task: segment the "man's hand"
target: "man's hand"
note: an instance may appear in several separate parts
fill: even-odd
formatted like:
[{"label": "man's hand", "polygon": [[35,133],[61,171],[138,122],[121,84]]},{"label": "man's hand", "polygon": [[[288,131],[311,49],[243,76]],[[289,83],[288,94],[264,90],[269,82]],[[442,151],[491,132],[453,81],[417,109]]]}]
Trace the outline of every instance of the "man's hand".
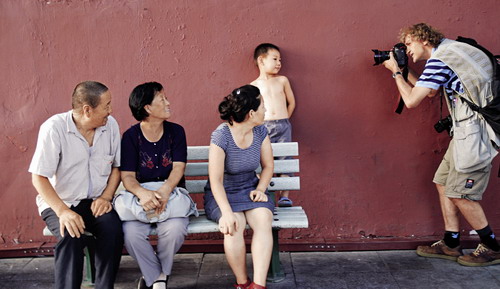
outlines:
[{"label": "man's hand", "polygon": [[63,211],[59,216],[60,228],[60,233],[63,238],[64,236],[64,231],[66,228],[71,237],[81,238],[79,237],[84,233],[85,225],[83,219],[80,215],[68,208]]},{"label": "man's hand", "polygon": [[96,218],[101,216],[111,211],[112,207],[111,202],[102,197],[99,197],[92,202],[91,206],[91,210],[93,214]]},{"label": "man's hand", "polygon": [[400,71],[400,69],[396,60],[395,60],[393,52],[391,50],[390,55],[390,59],[387,60],[383,62],[384,67],[391,71],[393,73]]}]

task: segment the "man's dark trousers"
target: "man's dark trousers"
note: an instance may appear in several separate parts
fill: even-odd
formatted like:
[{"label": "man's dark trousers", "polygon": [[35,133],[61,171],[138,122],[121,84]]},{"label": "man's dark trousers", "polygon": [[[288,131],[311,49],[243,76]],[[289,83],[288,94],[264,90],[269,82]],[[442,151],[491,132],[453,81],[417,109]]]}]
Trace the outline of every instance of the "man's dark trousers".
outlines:
[{"label": "man's dark trousers", "polygon": [[60,228],[59,219],[53,210],[49,208],[42,212],[42,218],[46,222],[48,229],[59,239],[54,251],[55,261],[55,289],[62,289],[71,288],[78,289],[82,286],[84,255],[83,250],[89,241],[95,241],[95,254],[96,276],[95,289],[113,288],[120,262],[123,245],[123,239],[122,224],[117,214],[114,210],[97,218],[94,217],[90,208],[92,200],[88,199],[80,202],[76,207],[72,206],[71,209],[82,216],[87,231],[92,233],[95,237],[91,237],[83,235],[79,238],[72,238],[66,230],[63,238],[60,235]]}]

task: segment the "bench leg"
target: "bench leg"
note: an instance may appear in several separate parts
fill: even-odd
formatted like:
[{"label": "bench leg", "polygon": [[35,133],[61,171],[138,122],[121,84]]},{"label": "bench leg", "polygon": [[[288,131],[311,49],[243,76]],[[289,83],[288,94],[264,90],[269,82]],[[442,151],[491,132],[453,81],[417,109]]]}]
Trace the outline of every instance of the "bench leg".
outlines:
[{"label": "bench leg", "polygon": [[[85,274],[82,286],[85,287],[94,287],[95,283],[95,277],[96,273],[95,264],[95,240],[88,240],[87,245],[84,249],[85,259]],[[92,236],[88,239],[93,238]]]},{"label": "bench leg", "polygon": [[285,278],[285,274],[281,265],[281,263],[279,257],[279,248],[278,237],[279,229],[277,229],[273,228],[273,248],[270,267],[268,273],[267,281],[271,283],[275,283],[283,281]]}]

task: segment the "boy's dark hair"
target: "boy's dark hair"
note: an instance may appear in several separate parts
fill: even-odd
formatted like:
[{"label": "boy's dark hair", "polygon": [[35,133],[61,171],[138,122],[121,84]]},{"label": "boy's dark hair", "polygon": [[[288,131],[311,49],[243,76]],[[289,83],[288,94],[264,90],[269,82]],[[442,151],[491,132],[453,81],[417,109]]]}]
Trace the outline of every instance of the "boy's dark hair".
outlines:
[{"label": "boy's dark hair", "polygon": [[93,108],[96,108],[100,103],[100,98],[102,94],[108,91],[108,88],[104,84],[94,81],[86,81],[78,84],[75,88],[72,95],[72,109],[80,109],[84,104],[88,105]]},{"label": "boy's dark hair", "polygon": [[246,85],[232,91],[232,93],[224,98],[224,100],[220,103],[218,108],[220,115],[221,119],[228,121],[228,123],[232,125],[233,121],[239,123],[243,122],[246,118],[247,114],[252,110],[257,111],[261,103],[260,90],[256,87],[252,85]]},{"label": "boy's dark hair", "polygon": [[254,60],[257,61],[258,57],[262,55],[266,55],[267,54],[269,50],[277,50],[279,53],[280,49],[275,45],[270,43],[262,43],[255,48],[254,55]]},{"label": "boy's dark hair", "polygon": [[146,111],[144,107],[151,104],[153,100],[157,93],[163,90],[163,86],[159,83],[155,82],[150,82],[139,85],[134,88],[129,97],[129,106],[133,115],[136,120],[141,121],[150,115]]}]

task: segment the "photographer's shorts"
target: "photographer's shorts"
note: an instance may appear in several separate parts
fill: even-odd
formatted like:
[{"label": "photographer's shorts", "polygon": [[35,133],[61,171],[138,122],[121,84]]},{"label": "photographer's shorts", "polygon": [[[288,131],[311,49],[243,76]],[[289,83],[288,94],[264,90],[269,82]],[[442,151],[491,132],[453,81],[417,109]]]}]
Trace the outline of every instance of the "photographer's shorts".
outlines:
[{"label": "photographer's shorts", "polygon": [[461,173],[456,171],[453,156],[453,141],[452,139],[446,153],[434,176],[433,182],[441,185],[446,186],[445,195],[450,198],[462,198],[477,201],[481,200],[484,192],[488,184],[491,168],[491,164],[484,168],[470,173]]}]

